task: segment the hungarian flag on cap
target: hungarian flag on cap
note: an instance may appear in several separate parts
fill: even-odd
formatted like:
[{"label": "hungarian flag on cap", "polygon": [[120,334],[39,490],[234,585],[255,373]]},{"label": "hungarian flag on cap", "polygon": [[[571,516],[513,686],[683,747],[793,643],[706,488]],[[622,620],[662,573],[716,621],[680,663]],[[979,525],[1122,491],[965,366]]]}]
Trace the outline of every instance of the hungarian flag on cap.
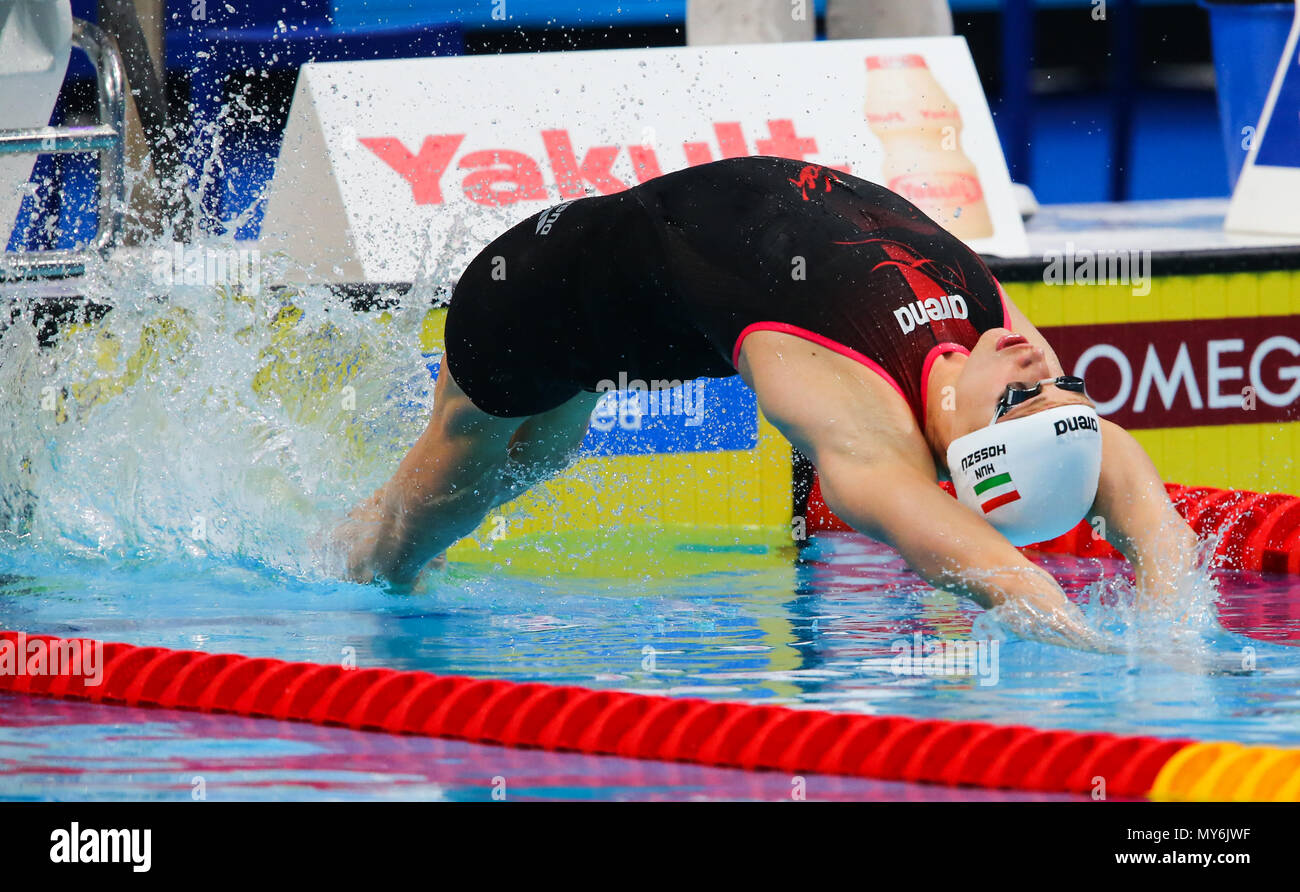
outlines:
[{"label": "hungarian flag on cap", "polygon": [[1001,506],[1020,499],[1020,494],[1016,489],[1009,472],[1003,472],[976,482],[973,488],[974,493],[980,500],[980,506],[982,510],[986,514]]}]

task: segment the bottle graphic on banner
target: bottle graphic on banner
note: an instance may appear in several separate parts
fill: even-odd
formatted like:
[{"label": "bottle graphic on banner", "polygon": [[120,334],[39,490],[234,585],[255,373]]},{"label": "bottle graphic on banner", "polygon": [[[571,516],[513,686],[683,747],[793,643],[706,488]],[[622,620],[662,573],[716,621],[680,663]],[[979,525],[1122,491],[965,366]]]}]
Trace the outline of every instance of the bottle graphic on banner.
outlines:
[{"label": "bottle graphic on banner", "polygon": [[908,200],[959,238],[972,239],[992,237],[994,229],[976,168],[961,148],[962,123],[959,109],[937,81],[922,55],[867,56],[867,81],[864,113],[868,124],[885,149],[881,183]]}]

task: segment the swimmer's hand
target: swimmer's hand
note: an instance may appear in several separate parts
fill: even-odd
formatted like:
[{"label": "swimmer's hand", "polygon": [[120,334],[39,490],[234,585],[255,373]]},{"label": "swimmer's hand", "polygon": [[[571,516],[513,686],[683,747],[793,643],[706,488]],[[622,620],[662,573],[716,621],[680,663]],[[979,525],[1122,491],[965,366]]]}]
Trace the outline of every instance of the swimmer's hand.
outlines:
[{"label": "swimmer's hand", "polygon": [[1053,595],[1009,599],[988,611],[987,617],[1022,638],[1105,654],[1123,654],[1128,658],[1130,668],[1163,667],[1190,675],[1250,675],[1257,671],[1253,651],[1249,660],[1239,648],[1223,648],[1221,631],[1216,638],[1216,628],[1207,628],[1198,612],[1186,601],[1175,609],[1155,612],[1139,597],[1121,635],[1104,632],[1089,624],[1076,607],[1067,601],[1063,610]]},{"label": "swimmer's hand", "polygon": [[1101,423],[1103,439],[1103,463],[1095,501],[1088,514],[1094,523],[1100,518],[1105,537],[1133,566],[1137,582],[1139,609],[1161,612],[1178,609],[1187,601],[1189,590],[1200,584],[1208,557],[1191,529],[1175,508],[1151,459],[1133,437],[1117,425],[1104,419]]},{"label": "swimmer's hand", "polygon": [[[936,588],[964,595],[987,609],[995,609],[1007,629],[1022,638],[1101,653],[1119,653],[1120,647],[1103,633],[1089,625],[1081,611],[1073,604],[1050,574],[1030,561],[979,515],[940,490],[933,477],[902,456],[892,461],[879,455],[869,460],[859,454],[845,455],[837,449],[815,454],[821,476],[822,493],[828,505],[852,526],[895,547],[922,578]],[[885,451],[885,445],[876,443],[877,454]]]},{"label": "swimmer's hand", "polygon": [[1025,593],[1005,599],[989,610],[990,617],[1020,638],[1103,654],[1121,653],[1124,649],[1117,639],[1091,626],[1078,608],[1059,591]]}]

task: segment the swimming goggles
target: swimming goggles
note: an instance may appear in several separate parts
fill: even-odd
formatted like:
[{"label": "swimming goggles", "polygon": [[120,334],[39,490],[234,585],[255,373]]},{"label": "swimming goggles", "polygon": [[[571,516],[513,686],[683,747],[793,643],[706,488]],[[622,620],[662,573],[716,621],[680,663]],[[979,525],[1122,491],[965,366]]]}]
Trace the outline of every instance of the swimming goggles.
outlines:
[{"label": "swimming goggles", "polygon": [[1001,416],[1015,407],[1039,395],[1045,385],[1052,384],[1063,390],[1086,395],[1084,378],[1070,375],[1064,375],[1054,378],[1043,379],[1031,385],[1008,384],[998,401],[991,424],[996,423]]}]

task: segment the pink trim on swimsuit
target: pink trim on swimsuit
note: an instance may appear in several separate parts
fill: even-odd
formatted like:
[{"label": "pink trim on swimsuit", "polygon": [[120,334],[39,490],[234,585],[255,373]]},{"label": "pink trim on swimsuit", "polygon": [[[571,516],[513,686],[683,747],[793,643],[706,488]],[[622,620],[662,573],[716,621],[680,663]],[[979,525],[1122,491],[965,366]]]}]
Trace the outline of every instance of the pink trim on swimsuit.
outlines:
[{"label": "pink trim on swimsuit", "polygon": [[789,334],[802,338],[858,362],[879,375],[908,403],[907,399],[899,383],[879,364],[863,354],[847,346],[816,333],[790,324],[772,321],[753,323],[744,328],[736,340],[732,357],[732,366],[738,368],[741,348],[746,337],[757,331],[771,331]]},{"label": "pink trim on swimsuit", "polygon": [[933,347],[927,354],[923,364],[921,376],[921,406],[920,417],[923,428],[926,415],[926,407],[928,391],[928,379],[931,372],[933,363],[942,355],[953,352],[959,352],[969,356],[971,351],[963,345],[953,342],[941,342]]}]

